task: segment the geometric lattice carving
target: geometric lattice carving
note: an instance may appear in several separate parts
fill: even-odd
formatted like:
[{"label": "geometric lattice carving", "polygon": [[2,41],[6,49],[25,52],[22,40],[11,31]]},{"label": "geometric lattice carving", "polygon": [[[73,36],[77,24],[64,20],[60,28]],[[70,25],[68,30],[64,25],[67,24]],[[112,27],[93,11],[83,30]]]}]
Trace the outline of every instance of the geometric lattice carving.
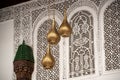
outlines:
[{"label": "geometric lattice carving", "polygon": [[120,1],[118,0],[115,1],[110,5],[107,7],[104,13],[104,34],[105,44],[104,42],[105,50],[105,61],[106,69],[105,67],[106,71],[114,70],[119,69],[120,69]]},{"label": "geometric lattice carving", "polygon": [[47,44],[47,40],[46,36],[50,28],[51,28],[52,20],[47,20],[39,27],[37,37],[37,80],[59,80],[59,46],[58,45],[56,46],[51,47],[51,52],[55,59],[55,67],[54,65],[53,69],[49,70],[46,70],[44,69],[42,64],[41,63],[42,60],[44,55],[45,55],[46,51],[46,49],[48,42]]},{"label": "geometric lattice carving", "polygon": [[29,34],[33,33],[31,31],[30,19],[31,15],[30,17],[30,12],[26,12],[28,13],[21,18],[22,26],[22,33],[21,33],[23,38],[26,42],[26,43],[30,45],[31,41],[31,35]]},{"label": "geometric lattice carving", "polygon": [[96,6],[99,6],[102,0],[90,0],[96,4]]},{"label": "geometric lattice carving", "polygon": [[51,6],[51,8],[53,8],[59,11],[63,14],[64,12],[64,4],[66,8],[69,8],[70,6],[71,5],[78,1],[79,0],[67,0],[65,1],[61,1],[61,3],[57,3],[57,4]]},{"label": "geometric lattice carving", "polygon": [[44,11],[45,11],[45,8],[41,8],[43,9],[37,9],[33,11],[32,12],[32,24],[34,22],[39,15],[40,14]]},{"label": "geometric lattice carving", "polygon": [[84,75],[88,75],[93,74],[95,73],[94,52],[94,37],[93,32],[94,34],[93,29],[93,16],[87,11],[81,10],[83,11],[80,11],[74,14],[71,19],[72,24],[71,24],[73,28],[73,35],[71,35],[70,42],[70,59],[69,57],[70,65],[69,63],[70,67],[70,78],[75,77],[81,76]]},{"label": "geometric lattice carving", "polygon": [[13,7],[9,7],[11,8],[0,9],[0,22],[8,20],[13,19]]},{"label": "geometric lattice carving", "polygon": [[21,23],[20,16],[21,18],[20,13],[20,7],[15,7],[14,10],[14,40],[15,46],[14,44],[15,50],[14,48],[14,52],[15,54],[20,43],[21,29]]}]

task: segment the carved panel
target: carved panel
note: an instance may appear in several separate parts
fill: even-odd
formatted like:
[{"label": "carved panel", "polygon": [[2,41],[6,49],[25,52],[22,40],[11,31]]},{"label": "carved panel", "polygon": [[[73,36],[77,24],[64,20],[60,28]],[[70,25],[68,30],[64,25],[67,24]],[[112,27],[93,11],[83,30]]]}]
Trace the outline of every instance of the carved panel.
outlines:
[{"label": "carved panel", "polygon": [[52,51],[51,49],[52,53],[53,57],[54,56],[56,62],[55,63],[55,67],[54,65],[53,69],[49,70],[45,70],[42,65],[41,63],[42,59],[46,52],[47,42],[47,38],[46,37],[47,33],[49,30],[51,26],[52,22],[52,20],[48,20],[46,21],[40,26],[38,30],[37,41],[37,79],[40,80],[59,80],[59,46],[57,45],[58,46],[53,46],[51,47]]},{"label": "carved panel", "polygon": [[115,1],[110,5],[107,7],[104,13],[104,34],[105,44],[104,42],[105,50],[105,61],[106,69],[105,67],[106,71],[114,70],[119,69],[120,69],[120,1],[118,0]]},{"label": "carved panel", "polygon": [[78,1],[79,0],[67,0],[56,4],[54,4],[50,7],[59,11],[63,14],[64,10],[64,7],[69,8],[70,6],[71,5]]},{"label": "carved panel", "polygon": [[14,44],[15,48],[14,53],[16,53],[18,46],[20,43],[21,29],[22,29],[21,26],[21,22],[20,17],[21,19],[20,14],[20,7],[15,7],[14,10],[14,42],[15,46]]},{"label": "carved panel", "polygon": [[69,66],[70,64],[70,77],[73,78],[71,77],[76,77],[86,75],[90,75],[95,73],[94,52],[94,37],[93,32],[94,34],[93,29],[93,16],[87,11],[81,10],[83,11],[80,11],[74,14],[71,19],[73,30],[73,34],[70,39],[70,55],[69,59],[70,63]]},{"label": "carved panel", "polygon": [[11,19],[13,19],[13,7],[8,7],[10,8],[6,8],[0,9],[0,22],[5,21]]},{"label": "carved panel", "polygon": [[19,5],[21,6],[21,10],[24,11],[33,9],[39,7],[38,3],[36,2],[38,1],[28,1],[28,3],[26,2],[25,4]]},{"label": "carved panel", "polygon": [[34,22],[39,15],[40,14],[47,9],[43,8],[41,9],[37,9],[33,11],[32,12],[32,23],[34,23]]},{"label": "carved panel", "polygon": [[31,15],[30,17],[30,11],[28,11],[24,12],[26,11],[22,12],[27,14],[22,14],[21,18],[22,16],[21,20],[22,26],[22,33],[21,33],[23,37],[23,39],[24,39],[26,43],[30,45],[31,43],[31,37],[32,39],[31,35],[32,37],[31,32],[32,34],[31,29],[30,21],[31,23],[30,19]]},{"label": "carved panel", "polygon": [[96,4],[96,6],[99,6],[102,0],[90,0]]},{"label": "carved panel", "polygon": [[79,0],[73,3],[74,4],[69,5],[69,8],[67,10],[69,16],[69,13],[71,13],[76,9],[80,7],[87,6],[91,8],[96,12],[98,11],[98,8],[97,7],[92,1],[88,0]]},{"label": "carved panel", "polygon": [[15,47],[15,53],[16,51],[16,50],[19,44],[21,44],[22,40],[24,39],[25,40],[27,44],[31,46],[32,36],[32,32],[31,28],[32,30],[31,25],[32,27],[31,22],[31,12],[27,10],[22,10],[24,11],[20,10],[23,8],[20,6],[16,7],[14,9],[14,33]]}]

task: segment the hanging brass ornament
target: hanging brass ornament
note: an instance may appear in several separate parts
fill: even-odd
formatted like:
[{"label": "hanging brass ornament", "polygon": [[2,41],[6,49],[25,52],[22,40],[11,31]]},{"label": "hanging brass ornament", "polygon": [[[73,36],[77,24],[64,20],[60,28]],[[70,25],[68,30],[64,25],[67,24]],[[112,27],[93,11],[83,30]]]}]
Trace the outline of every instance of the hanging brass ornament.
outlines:
[{"label": "hanging brass ornament", "polygon": [[58,43],[60,40],[60,36],[55,26],[56,26],[55,22],[55,18],[53,18],[52,27],[48,33],[47,35],[47,39],[49,43],[53,45],[54,44],[58,44]]},{"label": "hanging brass ornament", "polygon": [[46,53],[42,60],[42,64],[45,69],[52,69],[55,64],[55,62],[54,58],[51,53],[50,46],[50,44],[48,44],[47,52]]},{"label": "hanging brass ornament", "polygon": [[72,31],[72,29],[70,25],[67,20],[66,10],[65,8],[64,14],[64,18],[62,23],[60,27],[59,26],[59,31],[58,31],[61,36],[64,37],[69,37],[71,35]]}]

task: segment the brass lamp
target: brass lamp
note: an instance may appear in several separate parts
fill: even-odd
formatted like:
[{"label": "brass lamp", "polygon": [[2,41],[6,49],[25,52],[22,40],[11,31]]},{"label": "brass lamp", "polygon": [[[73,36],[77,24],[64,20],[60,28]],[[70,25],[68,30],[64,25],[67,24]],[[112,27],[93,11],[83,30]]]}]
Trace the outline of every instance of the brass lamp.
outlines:
[{"label": "brass lamp", "polygon": [[[60,36],[56,28],[55,17],[55,10],[53,10],[53,16],[52,27],[51,28],[47,34],[47,41],[50,42],[48,43],[53,45],[56,44],[54,45],[58,44],[59,40],[60,42]],[[49,6],[48,8],[48,18],[49,16]],[[50,2],[49,3],[50,5]]]},{"label": "brass lamp", "polygon": [[42,62],[41,62],[44,68],[47,69],[52,69],[55,64],[55,62],[54,58],[51,53],[50,46],[50,44],[48,44],[48,47],[45,55],[42,60]]},{"label": "brass lamp", "polygon": [[53,18],[52,26],[50,30],[47,35],[47,39],[50,45],[51,43],[53,45],[54,44],[58,44],[58,43],[60,40],[60,36],[55,26],[56,26],[55,22],[55,18]]},{"label": "brass lamp", "polygon": [[59,31],[58,31],[61,36],[64,37],[69,37],[71,35],[72,31],[72,29],[70,25],[67,20],[66,8],[64,11],[64,18],[62,23],[59,28]]}]

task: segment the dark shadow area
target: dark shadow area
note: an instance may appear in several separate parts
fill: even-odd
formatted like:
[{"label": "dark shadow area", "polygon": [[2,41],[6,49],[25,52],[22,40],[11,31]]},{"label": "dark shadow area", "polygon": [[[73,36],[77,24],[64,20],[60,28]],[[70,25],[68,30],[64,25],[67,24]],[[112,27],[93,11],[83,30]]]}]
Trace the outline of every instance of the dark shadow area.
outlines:
[{"label": "dark shadow area", "polygon": [[3,8],[7,7],[21,3],[26,2],[31,0],[1,0],[0,3],[0,9]]}]

